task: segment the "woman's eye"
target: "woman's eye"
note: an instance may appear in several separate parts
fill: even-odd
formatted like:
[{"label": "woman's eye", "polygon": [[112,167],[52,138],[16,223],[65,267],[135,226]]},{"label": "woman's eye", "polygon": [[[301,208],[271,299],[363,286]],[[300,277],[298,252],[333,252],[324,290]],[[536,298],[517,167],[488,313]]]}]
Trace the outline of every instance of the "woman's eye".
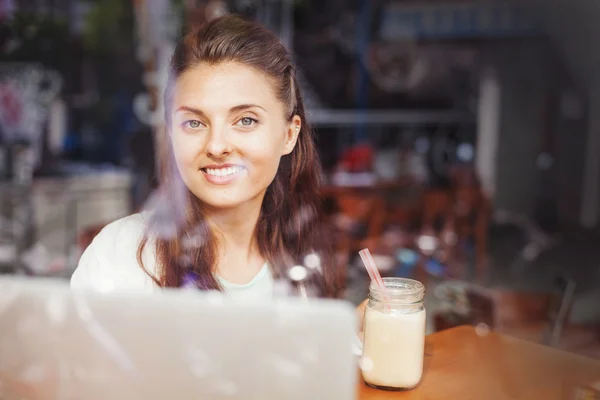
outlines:
[{"label": "woman's eye", "polygon": [[200,121],[196,120],[189,120],[191,121],[187,121],[186,123],[189,127],[193,129],[197,129],[201,127],[202,125],[202,123]]},{"label": "woman's eye", "polygon": [[258,122],[256,119],[249,117],[243,117],[238,121],[238,125],[241,125],[247,127],[252,126],[252,125],[257,123]]}]

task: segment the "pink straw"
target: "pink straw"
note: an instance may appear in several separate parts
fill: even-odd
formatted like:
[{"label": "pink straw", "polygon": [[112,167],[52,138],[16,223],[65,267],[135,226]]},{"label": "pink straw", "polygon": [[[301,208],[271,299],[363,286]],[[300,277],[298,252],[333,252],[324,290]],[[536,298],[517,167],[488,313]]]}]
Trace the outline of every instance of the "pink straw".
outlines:
[{"label": "pink straw", "polygon": [[371,254],[367,247],[366,248],[358,252],[368,273],[371,280],[377,284],[384,294],[384,297],[387,301],[390,298],[386,295],[387,293],[387,289],[373,259]]}]

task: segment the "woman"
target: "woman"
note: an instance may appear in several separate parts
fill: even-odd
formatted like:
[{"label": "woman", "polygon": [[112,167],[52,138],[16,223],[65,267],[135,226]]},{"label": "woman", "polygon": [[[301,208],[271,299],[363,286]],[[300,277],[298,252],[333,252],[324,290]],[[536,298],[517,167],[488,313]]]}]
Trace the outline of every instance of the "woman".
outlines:
[{"label": "woman", "polygon": [[161,185],[147,212],[130,216],[109,224],[95,238],[85,251],[71,280],[72,287],[102,290],[134,290],[151,291],[166,287],[197,287],[204,290],[221,290],[233,297],[267,299],[272,298],[277,277],[287,278],[291,266],[304,264],[307,255],[311,269],[295,268],[293,279],[303,281],[303,288],[313,289],[318,296],[335,298],[341,295],[343,275],[335,265],[326,244],[328,236],[323,233],[318,189],[321,170],[290,55],[274,34],[259,25],[234,16],[224,16],[208,23],[183,38],[177,47],[171,62],[171,71],[164,97],[166,133],[159,144],[161,154]]}]

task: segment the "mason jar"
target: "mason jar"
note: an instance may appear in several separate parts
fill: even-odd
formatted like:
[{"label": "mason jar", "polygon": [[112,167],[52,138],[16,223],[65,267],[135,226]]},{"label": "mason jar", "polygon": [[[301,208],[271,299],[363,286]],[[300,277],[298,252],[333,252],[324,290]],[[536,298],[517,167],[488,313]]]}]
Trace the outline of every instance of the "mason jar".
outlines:
[{"label": "mason jar", "polygon": [[423,371],[424,350],[426,322],[426,313],[424,305],[424,285],[420,282],[415,280],[402,278],[383,278],[385,290],[372,281],[370,287],[369,300],[365,310],[364,325],[363,353],[361,363],[362,376],[365,382],[370,386],[381,389],[394,390],[408,390],[417,386],[421,380]]}]

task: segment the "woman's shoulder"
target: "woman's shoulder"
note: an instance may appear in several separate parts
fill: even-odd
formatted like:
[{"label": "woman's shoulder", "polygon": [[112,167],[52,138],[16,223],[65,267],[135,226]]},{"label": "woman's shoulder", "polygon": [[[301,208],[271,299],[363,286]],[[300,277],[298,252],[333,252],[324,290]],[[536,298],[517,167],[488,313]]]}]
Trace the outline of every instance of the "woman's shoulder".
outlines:
[{"label": "woman's shoulder", "polygon": [[133,239],[137,238],[139,240],[144,235],[148,222],[149,216],[148,212],[144,212],[140,213],[136,213],[116,220],[106,225],[98,234],[94,239],[94,242],[98,241],[103,242],[112,242],[119,243],[119,241],[126,238]]},{"label": "woman's shoulder", "polygon": [[140,243],[145,234],[148,223],[149,215],[145,212],[130,215],[107,224],[94,238],[88,248],[96,252],[102,251],[105,252],[111,252],[118,257],[132,254],[136,255]]},{"label": "woman's shoulder", "polygon": [[[144,212],[131,215],[112,222],[105,226],[96,236],[82,254],[77,267],[71,278],[71,287],[76,288],[89,288],[101,291],[107,291],[123,289],[128,290],[134,290],[139,289],[145,291],[153,289],[156,285],[153,280],[141,267],[137,258],[138,249],[147,229],[149,217],[148,212]],[[155,257],[150,254],[154,252],[152,243],[148,241],[143,254],[144,268],[151,274],[156,275]]]}]

